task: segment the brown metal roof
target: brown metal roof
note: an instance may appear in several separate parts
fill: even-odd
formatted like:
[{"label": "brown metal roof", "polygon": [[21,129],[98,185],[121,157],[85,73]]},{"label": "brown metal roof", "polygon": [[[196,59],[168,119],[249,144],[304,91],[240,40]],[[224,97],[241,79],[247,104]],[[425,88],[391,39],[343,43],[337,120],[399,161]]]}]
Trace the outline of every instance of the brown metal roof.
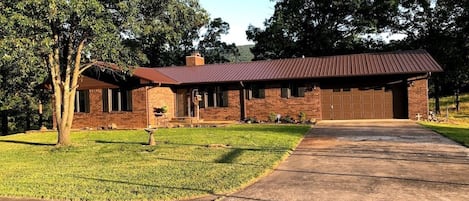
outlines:
[{"label": "brown metal roof", "polygon": [[[410,74],[433,72],[441,72],[442,69],[426,50],[413,50],[411,51],[401,51],[382,53],[371,53],[347,55],[320,57],[301,58],[274,60],[248,62],[238,63],[214,64],[192,67],[176,67],[154,68],[142,70],[137,70],[138,74],[149,74],[153,70],[165,75],[170,79],[181,84],[206,83],[228,82],[251,81],[274,80],[299,79],[317,78],[340,77],[366,76],[377,75],[387,75]],[[156,76],[147,76],[148,79],[155,78],[157,83],[160,77]]]},{"label": "brown metal roof", "polygon": [[140,68],[136,68],[133,72],[133,75],[138,77],[141,78],[152,81],[155,83],[166,84],[179,84],[177,81],[171,78],[160,72],[155,70],[155,68],[148,68],[138,67]]},{"label": "brown metal roof", "polygon": [[[155,83],[164,84],[180,84],[175,80],[174,80],[167,76],[152,68],[137,67],[137,68],[133,67],[132,75],[136,77],[150,81]],[[99,67],[112,69],[113,70],[123,70],[122,68],[117,65],[112,63],[100,62],[96,62],[95,65]]]}]

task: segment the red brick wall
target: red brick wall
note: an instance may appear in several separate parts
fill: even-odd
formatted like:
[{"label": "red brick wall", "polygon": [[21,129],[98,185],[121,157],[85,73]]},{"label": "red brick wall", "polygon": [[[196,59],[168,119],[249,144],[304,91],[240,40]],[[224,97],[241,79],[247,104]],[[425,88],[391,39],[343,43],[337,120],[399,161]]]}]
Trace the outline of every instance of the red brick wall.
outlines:
[{"label": "red brick wall", "polygon": [[212,108],[214,107],[205,108],[201,108],[200,111],[200,118],[204,120],[240,120],[240,93],[239,89],[230,89],[228,92],[228,107],[220,107]]},{"label": "red brick wall", "polygon": [[426,119],[428,116],[428,81],[427,79],[424,79],[420,80],[412,81],[408,86],[408,101],[409,119],[416,120],[416,115],[419,114],[422,116],[422,119]]},{"label": "red brick wall", "polygon": [[[169,119],[174,117],[175,111],[175,95],[171,88],[167,87],[155,87],[148,90],[148,98],[149,114],[148,112],[149,118],[149,124],[152,126],[156,126],[162,123],[163,118],[167,118]],[[158,117],[154,115],[154,108],[160,108],[163,106],[167,106],[168,110],[164,117]]]},{"label": "red brick wall", "polygon": [[[254,117],[259,120],[266,121],[268,120],[268,116],[270,112],[284,116],[289,115],[297,119],[300,112],[305,112],[307,119],[316,118],[321,118],[320,89],[317,86],[313,91],[312,86],[308,86],[309,91],[305,92],[305,97],[299,97],[281,98],[281,90],[280,85],[267,85],[265,91],[265,98],[261,99],[245,99],[246,107],[246,117]],[[200,108],[200,118],[206,120],[240,120],[241,116],[240,89],[230,89],[228,94],[229,98],[228,103],[229,107],[207,108]]]},{"label": "red brick wall", "polygon": [[321,118],[321,112],[320,91],[319,87],[314,88],[311,86],[307,86],[307,90],[304,97],[297,97],[281,98],[281,90],[280,85],[267,85],[265,91],[265,98],[261,99],[256,99],[246,100],[246,117],[254,117],[258,120],[267,121],[268,117],[271,112],[285,116],[289,115],[291,117],[298,120],[298,116],[300,112],[304,112],[307,119],[315,118],[317,119]]},{"label": "red brick wall", "polygon": [[146,97],[146,90],[144,87],[132,90],[132,104],[133,110],[130,112],[103,112],[102,89],[90,89],[90,113],[75,113],[75,117],[72,126],[73,128],[78,129],[88,128],[95,129],[105,127],[113,123],[116,124],[117,128],[143,128],[147,127]]}]

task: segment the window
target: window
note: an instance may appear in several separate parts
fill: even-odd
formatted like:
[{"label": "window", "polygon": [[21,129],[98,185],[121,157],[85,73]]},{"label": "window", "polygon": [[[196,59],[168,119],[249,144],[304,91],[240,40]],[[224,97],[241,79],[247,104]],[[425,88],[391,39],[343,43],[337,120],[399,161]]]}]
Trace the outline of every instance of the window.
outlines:
[{"label": "window", "polygon": [[306,89],[306,87],[305,86],[301,84],[291,83],[292,84],[288,84],[282,85],[281,92],[281,97],[283,98],[296,97],[304,97]]},{"label": "window", "polygon": [[228,107],[228,90],[226,89],[221,87],[217,87],[216,90],[216,95],[217,105],[215,106],[222,107]]},{"label": "window", "polygon": [[103,110],[104,112],[117,111],[132,111],[132,95],[131,90],[119,89],[103,89]]},{"label": "window", "polygon": [[247,95],[248,99],[256,98],[261,99],[261,98],[265,98],[265,86],[261,84],[252,84],[248,90],[247,93],[248,93]]},{"label": "window", "polygon": [[201,92],[200,93],[202,96],[202,100],[200,103],[200,108],[213,107],[228,107],[228,90],[224,87],[210,87],[212,88],[208,88]]},{"label": "window", "polygon": [[74,111],[78,113],[89,113],[90,111],[89,91],[90,90],[78,90],[76,91],[75,100],[75,109]]}]

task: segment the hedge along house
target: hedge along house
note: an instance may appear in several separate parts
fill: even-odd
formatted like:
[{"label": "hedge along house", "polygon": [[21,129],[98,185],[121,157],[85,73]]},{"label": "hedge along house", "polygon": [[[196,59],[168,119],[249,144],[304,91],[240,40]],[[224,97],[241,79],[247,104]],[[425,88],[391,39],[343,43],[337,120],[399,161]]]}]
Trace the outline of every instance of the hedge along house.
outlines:
[{"label": "hedge along house", "polygon": [[439,72],[443,70],[425,50],[414,50],[383,53],[373,53],[320,57],[303,58],[205,65],[202,57],[196,54],[186,57],[187,67],[138,68],[125,80],[120,80],[108,74],[100,76],[95,73],[89,73],[84,76],[80,85],[76,102],[77,106],[73,128],[101,127],[115,123],[118,127],[133,128],[141,128],[155,125],[158,120],[154,110],[167,105],[168,109],[167,118],[190,117],[206,120],[242,120],[250,117],[266,121],[271,113],[297,118],[300,112],[305,113],[307,118],[314,118],[320,120],[357,119],[409,119],[426,118],[428,111],[428,79],[432,72]]}]

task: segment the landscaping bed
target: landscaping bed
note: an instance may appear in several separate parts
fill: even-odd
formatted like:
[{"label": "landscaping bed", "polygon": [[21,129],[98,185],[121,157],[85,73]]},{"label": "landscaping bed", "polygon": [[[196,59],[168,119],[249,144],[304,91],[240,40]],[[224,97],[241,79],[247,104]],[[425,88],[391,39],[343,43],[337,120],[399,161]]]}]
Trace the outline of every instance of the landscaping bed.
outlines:
[{"label": "landscaping bed", "polygon": [[53,146],[56,140],[56,133],[42,133],[22,134],[0,137],[0,157],[2,161],[2,171],[0,171],[0,196],[71,200],[171,200],[192,198],[205,195],[232,192],[253,182],[259,177],[271,171],[299,142],[310,127],[294,125],[237,125],[221,128],[195,128],[159,129],[155,135],[157,146],[146,146],[149,137],[143,130],[121,131],[87,131],[71,133],[74,146],[59,148]]}]

